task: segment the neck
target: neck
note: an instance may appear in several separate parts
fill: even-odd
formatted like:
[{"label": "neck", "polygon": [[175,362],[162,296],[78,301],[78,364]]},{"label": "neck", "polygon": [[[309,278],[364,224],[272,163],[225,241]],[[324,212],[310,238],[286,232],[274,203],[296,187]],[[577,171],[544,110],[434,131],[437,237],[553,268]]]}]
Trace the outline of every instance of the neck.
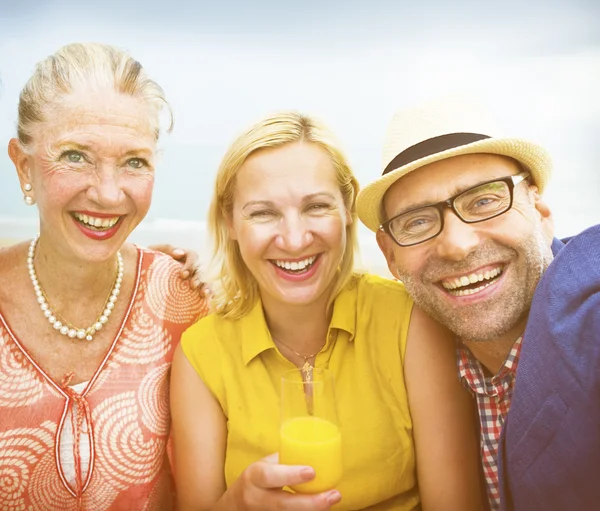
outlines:
[{"label": "neck", "polygon": [[291,347],[299,353],[304,354],[314,353],[324,345],[331,317],[331,312],[327,306],[327,295],[313,303],[306,305],[291,305],[271,302],[268,298],[262,301],[265,318],[273,339],[282,342]]},{"label": "neck", "polygon": [[490,340],[471,340],[459,339],[472,353],[490,374],[496,375],[502,367],[516,340],[524,333],[527,321],[528,313],[522,320],[509,331],[497,338]]},{"label": "neck", "polygon": [[117,269],[117,257],[110,258],[109,260],[95,263],[69,259],[55,249],[50,243],[46,243],[41,236],[36,245],[34,261],[35,270],[40,283],[48,297],[56,306],[68,306],[70,300],[89,300],[93,303],[104,300],[115,281]]}]

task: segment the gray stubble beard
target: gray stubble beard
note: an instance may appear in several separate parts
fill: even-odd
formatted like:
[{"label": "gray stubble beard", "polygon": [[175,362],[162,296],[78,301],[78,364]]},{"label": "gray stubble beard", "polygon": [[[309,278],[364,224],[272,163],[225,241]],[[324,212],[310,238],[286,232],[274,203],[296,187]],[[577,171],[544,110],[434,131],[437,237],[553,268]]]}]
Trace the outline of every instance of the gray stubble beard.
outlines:
[{"label": "gray stubble beard", "polygon": [[[424,268],[417,279],[397,268],[399,276],[415,303],[431,317],[453,332],[457,337],[465,341],[478,342],[494,341],[514,328],[527,317],[536,287],[553,258],[552,252],[548,241],[540,230],[536,230],[529,239],[529,243],[524,243],[516,248],[502,247],[501,253],[509,250],[518,256],[512,260],[519,261],[519,251],[524,262],[526,286],[521,286],[517,280],[519,276],[513,276],[514,282],[512,293],[508,292],[508,297],[494,303],[482,303],[467,307],[449,307],[447,303],[437,299],[439,291],[428,290],[434,284],[425,275],[435,271],[439,273],[439,268],[450,268],[450,264],[458,266],[465,263],[456,264],[442,261],[435,261]],[[489,247],[482,252],[490,252]],[[455,267],[446,271],[456,271]]]}]

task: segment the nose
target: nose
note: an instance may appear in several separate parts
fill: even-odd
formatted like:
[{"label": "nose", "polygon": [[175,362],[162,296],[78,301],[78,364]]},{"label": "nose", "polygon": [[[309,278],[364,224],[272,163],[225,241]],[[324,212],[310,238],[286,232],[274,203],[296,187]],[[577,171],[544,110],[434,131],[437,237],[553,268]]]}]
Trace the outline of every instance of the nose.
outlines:
[{"label": "nose", "polygon": [[444,211],[444,227],[442,231],[436,239],[437,243],[436,249],[439,257],[453,261],[459,261],[465,258],[477,248],[480,242],[479,236],[474,225],[465,223],[450,209]]},{"label": "nose", "polygon": [[87,195],[89,199],[96,203],[104,209],[112,209],[117,207],[124,201],[125,194],[119,182],[119,174],[113,169],[106,168],[100,171],[95,177],[95,182],[88,188]]},{"label": "nose", "polygon": [[276,235],[275,246],[290,253],[300,253],[313,242],[313,235],[311,230],[305,219],[298,215],[292,215],[285,217],[281,220],[281,231]]}]

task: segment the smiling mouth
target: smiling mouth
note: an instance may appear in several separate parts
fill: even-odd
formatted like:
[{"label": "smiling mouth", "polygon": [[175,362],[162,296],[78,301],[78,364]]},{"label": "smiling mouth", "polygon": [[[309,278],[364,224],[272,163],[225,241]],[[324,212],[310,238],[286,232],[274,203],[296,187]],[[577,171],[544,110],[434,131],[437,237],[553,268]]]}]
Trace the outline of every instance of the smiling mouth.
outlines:
[{"label": "smiling mouth", "polygon": [[451,295],[456,297],[473,295],[483,290],[498,280],[503,273],[503,268],[499,266],[491,270],[487,270],[483,272],[478,272],[443,280],[440,283],[443,289]]},{"label": "smiling mouth", "polygon": [[287,273],[298,275],[298,274],[307,273],[314,264],[318,257],[319,256],[315,255],[302,260],[297,261],[277,260],[270,260],[270,262],[279,268]]},{"label": "smiling mouth", "polygon": [[117,224],[121,218],[120,216],[111,217],[107,218],[100,218],[75,212],[71,213],[71,215],[76,221],[88,229],[95,231],[101,232],[109,230]]}]

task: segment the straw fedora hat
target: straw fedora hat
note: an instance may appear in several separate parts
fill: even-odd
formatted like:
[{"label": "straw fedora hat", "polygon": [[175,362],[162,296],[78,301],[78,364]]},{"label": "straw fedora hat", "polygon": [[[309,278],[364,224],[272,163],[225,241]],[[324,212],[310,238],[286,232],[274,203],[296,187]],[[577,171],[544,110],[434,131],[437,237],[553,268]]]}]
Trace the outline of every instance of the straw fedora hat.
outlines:
[{"label": "straw fedora hat", "polygon": [[541,194],[549,181],[552,165],[550,155],[543,147],[523,139],[499,136],[498,130],[490,116],[479,104],[462,97],[440,99],[416,108],[400,111],[394,115],[388,129],[385,139],[383,151],[383,172],[382,176],[362,189],[357,198],[357,211],[360,219],[371,231],[377,231],[383,221],[382,200],[389,187],[403,176],[421,167],[443,159],[461,155],[477,153],[488,153],[508,156],[520,162],[530,173]]}]

